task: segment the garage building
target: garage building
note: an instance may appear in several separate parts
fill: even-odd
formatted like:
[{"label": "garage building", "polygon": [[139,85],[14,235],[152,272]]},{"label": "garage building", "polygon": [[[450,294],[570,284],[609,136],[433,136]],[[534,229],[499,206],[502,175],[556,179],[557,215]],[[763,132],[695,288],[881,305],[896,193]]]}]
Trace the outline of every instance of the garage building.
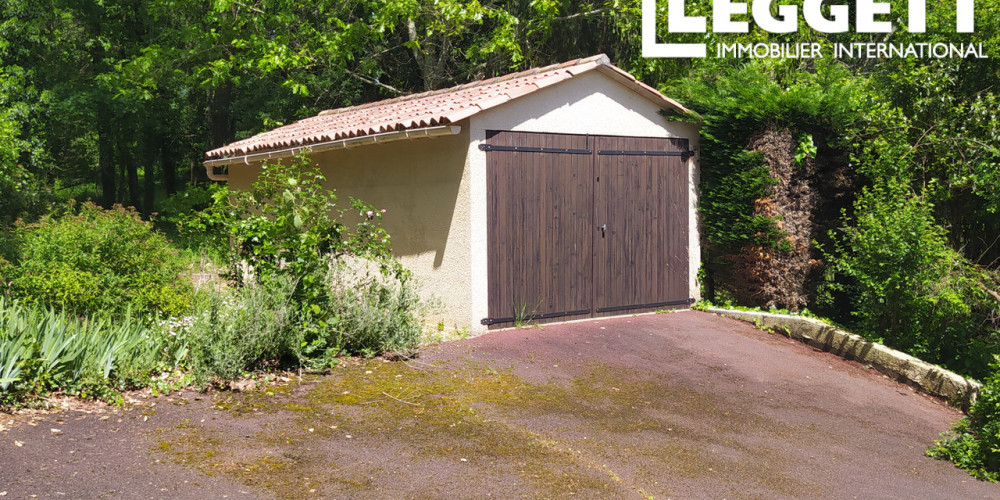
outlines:
[{"label": "garage building", "polygon": [[331,111],[207,152],[206,166],[211,173],[227,165],[226,179],[232,188],[249,188],[263,164],[307,152],[343,200],[353,196],[388,211],[382,223],[392,237],[393,252],[417,279],[423,296],[441,304],[427,320],[476,332],[513,325],[516,320],[561,321],[685,307],[698,297],[696,278],[700,255],[696,211],[698,125],[675,118],[689,114],[685,108],[612,64],[601,55],[454,87]]}]

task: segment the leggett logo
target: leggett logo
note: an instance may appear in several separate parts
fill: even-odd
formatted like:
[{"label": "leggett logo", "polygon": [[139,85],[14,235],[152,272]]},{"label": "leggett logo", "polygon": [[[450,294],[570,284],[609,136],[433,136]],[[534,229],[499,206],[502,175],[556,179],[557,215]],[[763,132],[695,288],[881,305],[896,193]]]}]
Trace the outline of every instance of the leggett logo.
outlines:
[{"label": "leggett logo", "polygon": [[[827,12],[823,11],[824,0],[805,0],[802,5],[802,16],[809,27],[822,33],[842,33],[850,31],[850,20],[854,19],[854,33],[892,33],[893,23],[879,18],[892,13],[890,3],[873,0],[857,0],[853,6],[830,4]],[[798,5],[777,5],[777,15],[772,13],[773,0],[754,0],[750,2],[737,2],[730,0],[712,0],[712,32],[717,33],[749,33],[749,21],[734,21],[734,16],[752,16],[753,22],[762,29],[771,33],[791,33],[799,30],[800,17]],[[987,58],[981,44],[927,43],[832,43],[832,58],[880,58],[903,57],[932,58]],[[715,48],[716,57],[763,58],[824,58],[822,43],[780,43],[718,43]],[[699,43],[658,43],[656,39],[657,25],[656,20],[657,0],[642,0],[642,52],[644,57],[663,58],[704,58],[707,53],[707,45]],[[667,32],[672,33],[708,33],[706,17],[685,15],[685,0],[667,0]],[[975,28],[975,0],[954,0],[956,13],[955,32],[960,33],[973,33]],[[926,33],[926,0],[908,0],[907,29],[909,33]]]}]

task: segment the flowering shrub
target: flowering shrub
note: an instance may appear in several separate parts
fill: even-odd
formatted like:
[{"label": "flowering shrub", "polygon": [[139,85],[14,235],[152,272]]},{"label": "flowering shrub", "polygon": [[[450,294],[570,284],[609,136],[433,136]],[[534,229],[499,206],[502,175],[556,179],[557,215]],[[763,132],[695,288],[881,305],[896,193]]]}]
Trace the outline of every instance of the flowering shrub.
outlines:
[{"label": "flowering shrub", "polygon": [[[400,350],[415,346],[420,336],[415,318],[417,302],[408,273],[391,255],[389,235],[380,223],[387,212],[351,198],[349,208],[338,207],[336,193],[325,186],[326,178],[303,157],[291,165],[275,164],[263,166],[259,177],[248,190],[234,191],[224,189],[216,192],[212,206],[181,222],[181,230],[215,235],[215,246],[227,257],[230,276],[240,287],[251,287],[280,281],[291,284],[288,306],[294,309],[294,330],[299,337],[297,346],[292,351],[263,351],[307,365],[324,366],[331,362],[332,357],[342,352],[375,354],[387,349]],[[331,265],[335,270],[343,260],[355,258],[371,264],[380,276],[378,280],[367,282],[366,286],[347,294],[335,290],[331,278]],[[226,327],[220,327],[218,335],[228,336]],[[257,364],[255,354],[246,358]]]},{"label": "flowering shrub", "polygon": [[[247,277],[238,270],[246,264],[252,268],[252,279],[259,280],[274,274],[288,274],[302,281],[297,295],[308,294],[321,285],[312,277],[320,275],[329,258],[337,259],[345,255],[358,255],[383,261],[390,266],[389,236],[379,223],[386,212],[351,198],[349,209],[339,208],[336,193],[325,186],[326,178],[317,168],[310,166],[308,159],[303,158],[291,165],[277,164],[264,165],[258,178],[248,190],[219,189],[215,194],[212,206],[180,222],[181,230],[187,233],[207,233],[217,235],[213,243],[227,255],[233,278],[242,283]],[[350,227],[342,222],[351,211],[359,214],[360,221]]]}]

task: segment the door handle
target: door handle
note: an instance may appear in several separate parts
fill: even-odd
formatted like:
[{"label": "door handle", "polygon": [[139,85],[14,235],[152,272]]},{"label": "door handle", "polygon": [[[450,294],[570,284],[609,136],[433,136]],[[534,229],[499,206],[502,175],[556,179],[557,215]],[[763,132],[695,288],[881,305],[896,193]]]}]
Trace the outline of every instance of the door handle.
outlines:
[{"label": "door handle", "polygon": [[600,230],[602,234],[602,238],[605,238],[606,234],[606,224],[602,224],[598,229]]}]

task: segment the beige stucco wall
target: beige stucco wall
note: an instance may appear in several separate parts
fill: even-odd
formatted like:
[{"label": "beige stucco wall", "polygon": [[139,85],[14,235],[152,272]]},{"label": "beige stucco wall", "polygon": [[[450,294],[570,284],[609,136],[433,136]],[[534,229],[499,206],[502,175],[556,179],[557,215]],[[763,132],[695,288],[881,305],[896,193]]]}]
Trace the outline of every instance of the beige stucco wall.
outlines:
[{"label": "beige stucco wall", "polygon": [[[422,297],[432,305],[425,318],[430,322],[443,321],[447,327],[469,328],[472,315],[469,298],[471,286],[469,195],[465,156],[468,143],[468,131],[464,127],[459,134],[433,138],[422,138],[320,152],[313,156],[314,164],[319,165],[338,196],[338,207],[350,207],[349,197],[354,197],[387,211],[382,223],[391,236],[393,252],[415,277]],[[244,165],[236,164],[229,168],[229,183],[232,188],[248,188],[260,171],[259,164]]]},{"label": "beige stucco wall", "polygon": [[[598,71],[592,71],[526,96],[502,106],[473,116],[468,127],[470,140],[467,157],[471,208],[471,305],[474,331],[485,331],[486,327],[479,324],[480,319],[488,317],[487,256],[487,228],[490,223],[487,214],[486,153],[477,149],[485,140],[487,130],[510,130],[517,131],[626,136],[687,138],[692,151],[699,147],[698,126],[687,123],[670,121],[660,114],[660,106]],[[701,298],[696,278],[700,262],[700,249],[696,211],[698,172],[696,156],[688,161],[689,197],[690,297]]]}]

